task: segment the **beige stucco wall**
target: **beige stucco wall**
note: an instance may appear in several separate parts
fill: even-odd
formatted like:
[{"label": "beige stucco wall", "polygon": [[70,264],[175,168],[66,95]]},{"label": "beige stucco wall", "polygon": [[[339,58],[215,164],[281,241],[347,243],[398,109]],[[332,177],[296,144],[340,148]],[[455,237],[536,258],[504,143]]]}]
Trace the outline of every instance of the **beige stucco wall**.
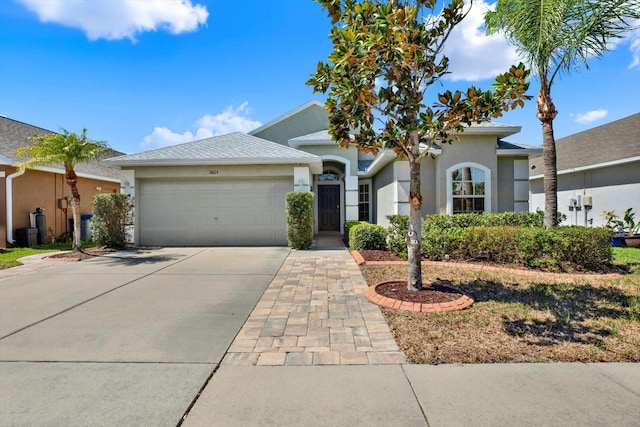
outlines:
[{"label": "beige stucco wall", "polygon": [[437,212],[436,205],[437,196],[436,177],[436,168],[437,160],[428,157],[421,160],[421,192],[423,199],[423,203],[421,212],[423,217]]},{"label": "beige stucco wall", "polygon": [[497,176],[499,192],[497,195],[497,212],[513,211],[514,193],[514,174],[513,161],[517,158],[513,157],[500,157],[498,160],[498,169]]},{"label": "beige stucco wall", "polygon": [[[13,189],[13,229],[14,239],[16,235],[15,229],[31,226],[29,213],[34,212],[37,207],[44,207],[47,228],[52,227],[56,236],[72,230],[68,225],[68,221],[73,217],[70,207],[66,212],[58,206],[58,200],[70,196],[69,188],[62,174],[32,170],[27,170],[24,174],[13,179],[12,183]],[[91,201],[94,195],[98,194],[120,192],[120,183],[79,177],[78,182],[78,189],[81,199],[81,213],[92,213]],[[16,172],[16,168],[7,168],[6,175]],[[2,217],[2,223],[6,222],[6,211]],[[3,207],[5,198],[3,185]],[[6,230],[4,238],[6,241]]]},{"label": "beige stucco wall", "polygon": [[243,178],[260,177],[289,176],[293,179],[294,171],[294,167],[307,166],[306,164],[284,164],[282,165],[214,165],[192,166],[152,166],[135,168],[135,176],[136,180],[145,179],[192,179],[196,178],[209,179],[221,179],[243,177]]},{"label": "beige stucco wall", "polygon": [[289,138],[290,139],[327,129],[328,119],[328,113],[320,106],[314,105],[306,109],[261,131],[256,133],[251,134],[255,136],[285,145],[288,145]]},{"label": "beige stucco wall", "polygon": [[373,218],[376,223],[387,227],[389,223],[385,216],[387,215],[394,214],[395,205],[394,176],[393,162],[387,165],[377,174],[373,180],[373,194],[375,205],[375,210]]},{"label": "beige stucco wall", "polygon": [[[308,146],[296,147],[299,149],[306,152],[323,157],[332,156],[348,160],[350,163],[349,167],[350,175],[354,176],[357,175],[357,171],[358,153],[355,147],[344,148],[335,143],[331,145],[324,145]],[[338,159],[334,160],[337,161],[341,161]]]},{"label": "beige stucco wall", "polygon": [[491,171],[491,211],[496,211],[497,204],[498,182],[497,178],[498,168],[498,163],[496,153],[496,136],[463,135],[459,141],[454,141],[450,144],[443,144],[441,154],[438,158],[438,162],[436,174],[437,193],[436,197],[437,213],[446,213],[447,194],[446,181],[446,173],[447,169],[459,163],[470,162],[476,163],[484,166]]}]

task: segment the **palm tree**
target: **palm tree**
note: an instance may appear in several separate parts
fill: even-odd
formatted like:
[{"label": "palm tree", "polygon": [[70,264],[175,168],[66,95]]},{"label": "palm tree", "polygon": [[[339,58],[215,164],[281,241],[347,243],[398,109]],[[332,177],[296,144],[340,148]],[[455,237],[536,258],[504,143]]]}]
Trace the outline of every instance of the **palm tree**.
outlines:
[{"label": "palm tree", "polygon": [[49,134],[41,136],[33,136],[27,139],[32,144],[28,147],[21,148],[16,152],[18,157],[29,158],[19,165],[19,169],[23,170],[40,166],[63,165],[65,170],[65,179],[70,189],[73,220],[73,243],[72,248],[74,252],[82,251],[82,245],[80,231],[80,196],[77,185],[78,178],[74,169],[77,164],[99,159],[111,150],[105,142],[91,141],[86,138],[87,128],[84,129],[79,137],[76,133],[70,133],[66,130],[61,128],[59,133]]},{"label": "palm tree", "polygon": [[484,17],[488,34],[502,32],[515,45],[520,53],[527,59],[540,81],[540,88],[537,100],[537,117],[542,122],[543,142],[545,206],[544,224],[547,229],[557,225],[557,173],[555,141],[553,131],[553,121],[558,113],[552,101],[551,88],[555,79],[561,72],[568,73],[582,67],[588,70],[588,59],[593,56],[600,57],[611,48],[610,40],[624,37],[626,33],[639,26],[636,20],[640,18],[640,0],[498,0],[496,10],[488,12]]}]

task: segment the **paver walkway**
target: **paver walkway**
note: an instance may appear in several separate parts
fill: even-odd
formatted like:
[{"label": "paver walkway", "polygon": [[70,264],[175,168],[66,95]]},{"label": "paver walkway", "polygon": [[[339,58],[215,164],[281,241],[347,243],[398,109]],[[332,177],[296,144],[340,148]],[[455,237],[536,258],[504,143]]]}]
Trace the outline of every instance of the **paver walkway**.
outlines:
[{"label": "paver walkway", "polygon": [[378,307],[365,299],[367,284],[354,260],[342,243],[340,236],[320,235],[315,243],[314,249],[307,251],[292,251],[284,263],[231,345],[222,363],[228,365],[275,365],[279,366],[310,365],[399,364],[406,363],[403,353],[399,349]]}]

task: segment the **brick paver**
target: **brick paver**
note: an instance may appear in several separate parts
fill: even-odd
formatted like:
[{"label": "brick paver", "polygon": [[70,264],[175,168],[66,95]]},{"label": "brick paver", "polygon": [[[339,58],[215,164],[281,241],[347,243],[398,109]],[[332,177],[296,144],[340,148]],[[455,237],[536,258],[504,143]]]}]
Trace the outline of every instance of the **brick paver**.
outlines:
[{"label": "brick paver", "polygon": [[316,250],[291,252],[232,344],[222,363],[232,365],[285,365],[289,366],[310,365],[397,364],[406,363],[404,356],[399,349],[378,307],[368,301],[365,296],[367,285],[355,261],[337,237],[322,237],[318,239]]}]

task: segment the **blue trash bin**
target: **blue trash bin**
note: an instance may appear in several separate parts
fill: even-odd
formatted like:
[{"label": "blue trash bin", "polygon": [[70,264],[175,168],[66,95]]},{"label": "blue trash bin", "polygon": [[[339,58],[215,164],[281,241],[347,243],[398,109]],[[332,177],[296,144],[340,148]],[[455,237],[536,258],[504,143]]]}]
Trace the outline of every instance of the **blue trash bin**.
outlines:
[{"label": "blue trash bin", "polygon": [[80,229],[81,233],[81,238],[83,238],[87,240],[91,240],[92,239],[91,232],[91,226],[90,222],[93,215],[94,214],[81,214],[81,225]]}]

